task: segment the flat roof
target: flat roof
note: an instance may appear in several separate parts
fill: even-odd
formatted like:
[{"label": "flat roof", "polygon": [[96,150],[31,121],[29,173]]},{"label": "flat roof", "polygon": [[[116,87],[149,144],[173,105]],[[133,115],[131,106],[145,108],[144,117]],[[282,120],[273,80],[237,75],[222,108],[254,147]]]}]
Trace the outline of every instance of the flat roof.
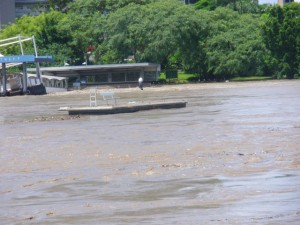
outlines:
[{"label": "flat roof", "polygon": [[[47,74],[57,76],[62,76],[83,75],[92,75],[96,73],[103,72],[116,72],[137,71],[160,71],[160,64],[148,63],[129,63],[125,64],[115,64],[93,65],[73,66],[51,67],[42,67],[40,68],[41,74]],[[34,71],[37,69],[29,68],[28,67],[28,71]]]}]

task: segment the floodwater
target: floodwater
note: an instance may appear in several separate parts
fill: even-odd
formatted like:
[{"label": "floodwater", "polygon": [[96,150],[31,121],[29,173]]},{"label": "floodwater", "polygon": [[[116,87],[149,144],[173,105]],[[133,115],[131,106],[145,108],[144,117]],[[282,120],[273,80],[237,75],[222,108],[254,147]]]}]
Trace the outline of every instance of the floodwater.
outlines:
[{"label": "floodwater", "polygon": [[155,110],[124,114],[69,117],[58,111],[58,107],[89,105],[89,94],[0,97],[0,224],[189,224],[300,224],[300,81],[263,82],[213,84],[198,84],[189,89],[189,85],[171,89],[160,87],[145,88],[143,91],[127,89],[119,92],[119,103],[133,101],[182,100],[188,101],[187,107],[179,109]]}]

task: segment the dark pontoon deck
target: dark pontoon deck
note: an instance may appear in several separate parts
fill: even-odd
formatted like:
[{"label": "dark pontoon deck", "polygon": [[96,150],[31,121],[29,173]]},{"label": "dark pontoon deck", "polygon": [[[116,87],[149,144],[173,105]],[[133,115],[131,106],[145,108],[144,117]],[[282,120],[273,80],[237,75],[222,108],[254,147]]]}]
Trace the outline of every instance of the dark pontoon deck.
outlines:
[{"label": "dark pontoon deck", "polygon": [[129,103],[125,105],[120,105],[100,106],[78,107],[62,107],[58,110],[63,111],[68,111],[69,115],[101,115],[108,114],[127,113],[131,113],[144,110],[161,109],[181,108],[186,107],[187,102],[185,101],[179,101],[173,102],[175,101],[171,102],[162,102],[150,103],[152,102],[144,103],[146,102],[138,103]]}]

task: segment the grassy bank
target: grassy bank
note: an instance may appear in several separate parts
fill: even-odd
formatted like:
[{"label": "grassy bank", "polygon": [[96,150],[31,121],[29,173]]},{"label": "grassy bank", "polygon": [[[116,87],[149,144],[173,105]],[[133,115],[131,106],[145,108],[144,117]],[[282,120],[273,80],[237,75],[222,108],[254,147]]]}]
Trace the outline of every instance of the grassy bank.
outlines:
[{"label": "grassy bank", "polygon": [[185,73],[180,71],[178,71],[178,78],[174,78],[168,79],[167,80],[166,75],[165,73],[161,73],[160,76],[160,81],[171,83],[188,83],[192,80],[198,80],[198,75],[194,74]]},{"label": "grassy bank", "polygon": [[237,77],[229,80],[232,81],[255,81],[266,80],[270,80],[274,78],[270,76],[251,76],[249,77]]},{"label": "grassy bank", "polygon": [[[170,83],[187,83],[195,81],[198,81],[199,77],[197,76],[199,75],[186,73],[179,71],[178,74],[178,78],[167,79],[165,73],[161,73],[160,76],[160,81]],[[232,81],[252,81],[269,80],[274,79],[273,77],[269,76],[250,76],[248,77],[236,77],[229,80]]]}]

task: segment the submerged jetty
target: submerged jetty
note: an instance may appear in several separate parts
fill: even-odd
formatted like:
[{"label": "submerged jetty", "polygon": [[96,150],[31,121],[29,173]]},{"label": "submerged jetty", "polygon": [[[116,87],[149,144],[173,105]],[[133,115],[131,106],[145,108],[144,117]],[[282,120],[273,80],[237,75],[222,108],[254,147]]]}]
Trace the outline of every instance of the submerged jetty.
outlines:
[{"label": "submerged jetty", "polygon": [[147,102],[136,103],[136,102],[125,104],[127,105],[114,105],[100,106],[78,107],[60,107],[59,111],[66,111],[71,115],[103,115],[108,114],[127,113],[131,113],[145,110],[162,109],[181,108],[186,107],[187,102],[185,101],[174,101],[172,102],[151,102],[145,103]]},{"label": "submerged jetty", "polygon": [[146,101],[138,102],[129,102],[126,104],[117,104],[117,100],[119,97],[113,92],[101,92],[100,95],[107,104],[103,106],[97,106],[97,98],[98,94],[96,89],[90,89],[90,105],[85,107],[60,107],[58,111],[67,111],[69,115],[100,115],[111,114],[126,113],[130,113],[147,110],[158,109],[162,109],[181,108],[186,107],[187,101],[171,101],[149,102],[144,102]]}]

